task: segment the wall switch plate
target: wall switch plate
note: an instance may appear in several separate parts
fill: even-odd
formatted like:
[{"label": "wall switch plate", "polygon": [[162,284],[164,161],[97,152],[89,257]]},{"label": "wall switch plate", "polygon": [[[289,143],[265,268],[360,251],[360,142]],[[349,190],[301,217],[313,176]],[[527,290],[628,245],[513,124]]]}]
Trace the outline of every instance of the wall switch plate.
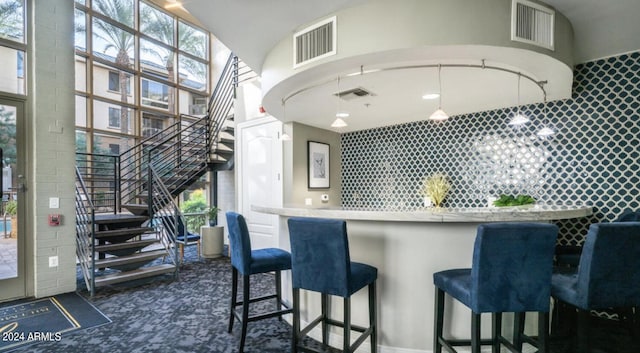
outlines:
[{"label": "wall switch plate", "polygon": [[55,209],[59,208],[59,198],[57,197],[50,197],[49,200],[49,208]]},{"label": "wall switch plate", "polygon": [[310,206],[312,205],[312,198],[305,198],[305,205]]},{"label": "wall switch plate", "polygon": [[50,256],[49,259],[49,267],[57,267],[58,265],[58,256]]}]

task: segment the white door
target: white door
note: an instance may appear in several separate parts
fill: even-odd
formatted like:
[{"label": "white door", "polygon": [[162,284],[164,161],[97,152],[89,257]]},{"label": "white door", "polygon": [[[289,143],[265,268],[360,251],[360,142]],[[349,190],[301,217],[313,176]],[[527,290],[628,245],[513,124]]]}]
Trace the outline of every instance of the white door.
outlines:
[{"label": "white door", "polygon": [[252,248],[257,249],[272,247],[278,247],[279,243],[278,227],[279,221],[278,216],[251,211],[251,205],[256,205],[274,207],[281,207],[283,198],[282,191],[282,143],[279,138],[283,123],[272,118],[266,118],[239,124],[237,128],[239,132],[237,173],[239,179],[238,198],[238,210],[246,219],[251,238]]}]

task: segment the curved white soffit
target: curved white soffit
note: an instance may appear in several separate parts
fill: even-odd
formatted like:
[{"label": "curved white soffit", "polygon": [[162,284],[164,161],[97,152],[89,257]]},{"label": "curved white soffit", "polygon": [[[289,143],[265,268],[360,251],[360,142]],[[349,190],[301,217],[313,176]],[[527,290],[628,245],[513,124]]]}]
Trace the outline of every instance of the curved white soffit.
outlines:
[{"label": "curved white soffit", "polygon": [[[262,76],[263,104],[273,116],[281,116],[282,100],[306,88],[333,81],[337,77],[359,71],[362,66],[365,70],[414,65],[453,64],[465,64],[480,65],[484,59],[487,65],[501,67],[522,73],[540,81],[547,81],[545,88],[548,100],[564,99],[571,96],[573,57],[573,31],[567,19],[557,11],[555,18],[555,51],[510,40],[511,0],[487,0],[480,2],[459,2],[432,0],[404,0],[400,3],[389,0],[380,0],[364,5],[346,9],[331,15],[337,17],[337,54],[294,69],[292,62],[292,37],[283,38],[269,53],[264,62]],[[542,102],[542,96],[539,90],[524,90],[521,102]],[[496,103],[486,102],[487,97],[483,97],[485,104],[480,105],[480,109],[497,108],[516,105],[513,101]],[[288,114],[296,111],[296,96],[287,100],[287,116],[296,121],[296,114]],[[468,107],[449,107],[450,114],[459,114],[477,111],[472,105]],[[478,78],[473,72],[485,70],[467,70],[464,74],[466,80],[473,81]],[[322,104],[322,97],[312,97],[313,103]],[[298,104],[309,104],[308,98],[299,100]],[[388,82],[394,78],[385,74],[384,79]],[[443,81],[445,77],[444,71],[450,72],[457,69],[443,69]],[[511,85],[512,79],[506,78],[505,85]],[[416,75],[416,79],[424,81],[424,76]],[[455,90],[450,84],[448,88],[449,94]],[[331,99],[331,95],[325,95],[324,100]],[[323,122],[310,125],[325,126]],[[313,96],[312,88],[308,93]]]}]

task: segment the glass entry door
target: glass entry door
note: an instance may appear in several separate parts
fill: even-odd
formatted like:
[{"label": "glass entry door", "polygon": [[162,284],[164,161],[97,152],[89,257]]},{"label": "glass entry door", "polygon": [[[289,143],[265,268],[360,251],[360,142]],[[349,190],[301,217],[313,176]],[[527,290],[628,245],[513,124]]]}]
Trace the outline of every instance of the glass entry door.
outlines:
[{"label": "glass entry door", "polygon": [[24,102],[8,100],[0,98],[0,145],[1,153],[0,162],[2,166],[0,221],[0,301],[24,297],[26,293],[25,278],[25,239],[22,213],[22,202],[24,187],[24,160],[22,148],[24,141],[20,141],[19,134],[20,125],[24,118]]}]

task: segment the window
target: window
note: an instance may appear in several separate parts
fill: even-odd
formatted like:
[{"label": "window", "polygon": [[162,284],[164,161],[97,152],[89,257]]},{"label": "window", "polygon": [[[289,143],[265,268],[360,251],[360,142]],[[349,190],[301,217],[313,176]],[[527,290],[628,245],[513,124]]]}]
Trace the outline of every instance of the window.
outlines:
[{"label": "window", "polygon": [[3,38],[20,43],[24,43],[24,30],[25,26],[24,7],[24,0],[2,0],[0,3],[0,37]]},{"label": "window", "polygon": [[109,146],[109,150],[110,154],[115,155],[119,155],[120,153],[120,145],[118,144],[114,144],[110,143]]},{"label": "window", "polygon": [[107,125],[111,128],[120,128],[121,124],[120,123],[121,118],[120,114],[121,110],[117,108],[109,107],[109,125]]},{"label": "window", "polygon": [[[109,87],[108,90],[116,92],[120,92],[120,76],[119,72],[109,71],[109,76],[108,83]],[[131,79],[130,75],[126,75],[126,80],[127,94],[131,94]]]},{"label": "window", "polygon": [[26,55],[25,53],[27,48],[25,40],[25,13],[24,0],[0,0],[0,39],[4,40],[0,48],[0,61],[2,64],[2,70],[0,70],[0,91],[16,94],[26,95],[25,65]]},{"label": "window", "polygon": [[169,90],[168,86],[154,81],[143,79],[142,82],[141,94],[142,100],[142,104],[149,106],[162,108],[167,109],[169,105],[168,103],[169,99]]},{"label": "window", "polygon": [[[75,27],[76,83],[77,97],[81,98],[82,106],[77,110],[76,127],[86,135],[87,140],[93,142],[86,152],[108,153],[110,143],[119,145],[121,154],[150,134],[160,131],[169,124],[181,120],[180,113],[187,113],[194,104],[192,100],[194,96],[207,99],[210,94],[211,82],[210,42],[213,38],[209,32],[183,20],[149,0],[75,0],[76,7],[74,11]],[[128,111],[127,119],[121,117],[121,108]],[[7,81],[0,70],[0,86]],[[16,71],[11,74],[15,83]],[[127,126],[123,126],[123,119],[128,121]],[[11,53],[14,62],[17,54]],[[0,4],[4,2],[17,0],[0,0]]]},{"label": "window", "polygon": [[[110,107],[108,109],[109,120],[108,125],[109,128],[115,128],[119,129],[122,127],[121,123],[122,117],[120,108]],[[128,112],[128,119],[127,119],[129,127],[131,127],[131,121],[132,115],[130,109]]]},{"label": "window", "polygon": [[150,137],[163,130],[164,126],[163,125],[163,119],[161,118],[157,118],[146,116],[143,119],[143,136],[146,137]]}]

